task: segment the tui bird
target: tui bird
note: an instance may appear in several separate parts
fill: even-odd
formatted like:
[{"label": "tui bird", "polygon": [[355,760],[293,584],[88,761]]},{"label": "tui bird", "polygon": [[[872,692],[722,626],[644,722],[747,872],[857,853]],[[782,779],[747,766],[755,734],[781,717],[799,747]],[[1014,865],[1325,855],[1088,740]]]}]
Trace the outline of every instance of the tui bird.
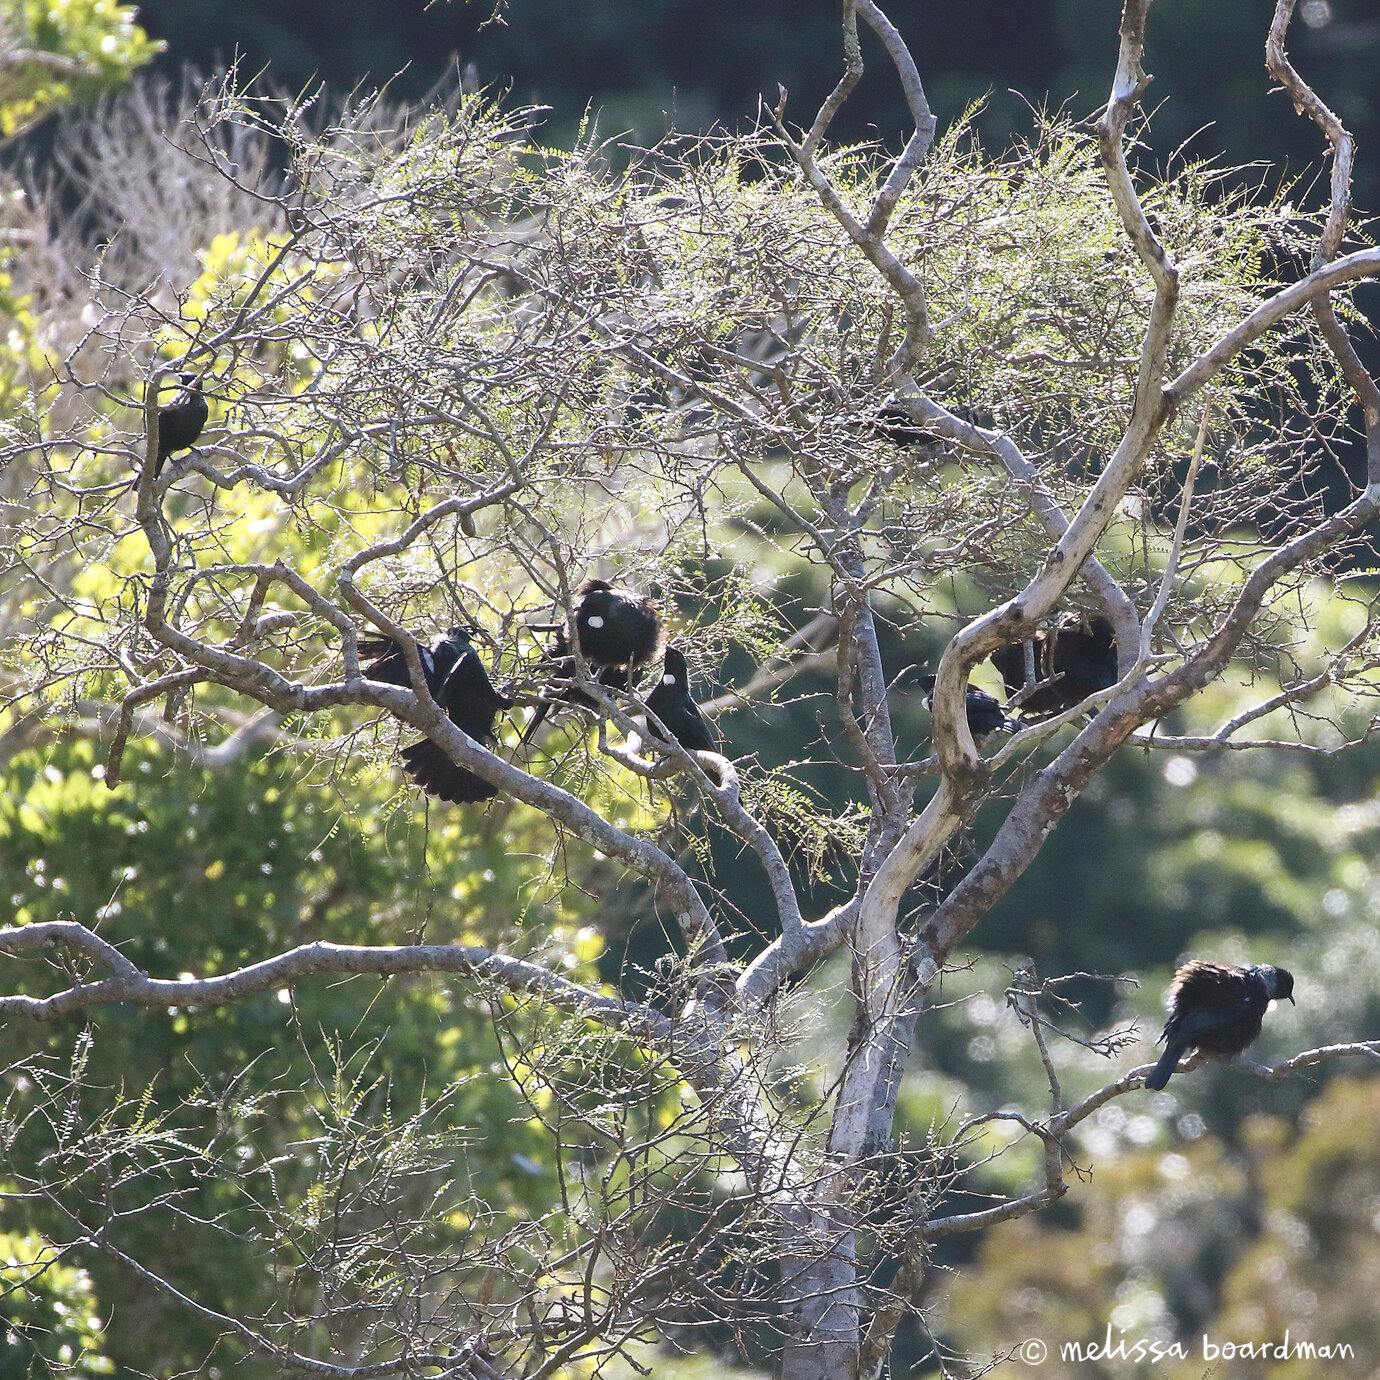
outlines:
[{"label": "tui bird", "polygon": [[943,441],[942,437],[916,423],[904,407],[893,401],[886,405],[871,424],[872,433],[891,442],[900,448],[921,444],[931,444]]},{"label": "tui bird", "polygon": [[154,470],[154,479],[159,477],[168,458],[175,452],[191,448],[200,436],[208,418],[208,406],[201,390],[201,379],[197,374],[185,372],[179,375],[182,386],[180,395],[158,409],[158,447]]},{"label": "tui bird", "polygon": [[[1074,706],[1090,695],[1113,685],[1117,682],[1117,650],[1112,623],[1101,614],[1084,621],[1076,615],[1067,615],[1052,629],[1038,631],[1032,639],[1035,683],[1049,680],[1020,703],[1022,715],[1050,715]],[[1010,643],[995,650],[989,659],[1001,674],[1009,695],[1015,695],[1026,685],[1025,643]]]},{"label": "tui bird", "polygon": [[[969,686],[966,691],[965,700],[966,713],[969,729],[976,742],[992,733],[1007,731],[1015,727],[1004,715],[1000,702],[987,693]],[[932,673],[919,676],[919,681],[925,692],[925,706],[932,711],[933,694],[936,678]]]},{"label": "tui bird", "polygon": [[[574,620],[580,653],[600,684],[616,691],[628,690],[632,674],[656,658],[661,636],[661,616],[651,600],[601,579],[588,578],[577,588],[573,606]],[[594,707],[595,702],[576,687],[568,686],[553,698],[545,699],[538,705],[523,734],[522,743],[530,741],[554,703],[562,702]],[[562,625],[542,658],[554,664],[554,677],[568,681],[577,671],[566,630]]]},{"label": "tui bird", "polygon": [[647,707],[665,726],[682,746],[691,751],[718,752],[718,746],[709,725],[701,714],[690,693],[687,664],[682,653],[673,646],[666,646],[663,674],[646,701]]},{"label": "tui bird", "polygon": [[[887,440],[897,447],[903,449],[919,445],[933,446],[949,444],[946,437],[915,420],[910,411],[899,399],[892,398],[872,420],[869,427],[873,435]],[[994,418],[980,409],[959,403],[950,405],[950,411],[960,420],[976,426],[992,426]]]},{"label": "tui bird", "polygon": [[[434,700],[460,730],[485,747],[494,741],[493,723],[498,712],[512,707],[513,701],[495,690],[470,639],[470,629],[462,625],[451,628],[429,648],[417,647],[425,679]],[[426,792],[448,802],[463,803],[488,799],[497,794],[496,788],[472,772],[456,765],[436,743],[426,737],[402,750],[404,769]],[[377,659],[363,669],[368,679],[411,688],[412,683],[401,647],[390,638],[361,639],[360,654]]]},{"label": "tui bird", "polygon": [[1157,1091],[1166,1085],[1185,1051],[1191,1048],[1228,1058],[1242,1053],[1261,1033],[1263,1016],[1272,1000],[1288,998],[1293,1004],[1293,977],[1287,970],[1266,965],[1243,968],[1194,959],[1177,969],[1169,991],[1167,1005],[1170,1014],[1160,1038],[1167,1044],[1164,1052],[1143,1086]]}]

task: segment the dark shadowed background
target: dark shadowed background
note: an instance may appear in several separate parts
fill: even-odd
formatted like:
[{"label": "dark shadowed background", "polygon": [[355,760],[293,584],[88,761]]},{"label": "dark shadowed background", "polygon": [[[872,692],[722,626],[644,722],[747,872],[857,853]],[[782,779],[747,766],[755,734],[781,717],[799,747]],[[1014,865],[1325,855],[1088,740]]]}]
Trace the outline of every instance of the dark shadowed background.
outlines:
[{"label": "dark shadowed background", "polygon": [[[267,65],[277,83],[298,89],[318,78],[340,92],[393,79],[397,95],[419,96],[445,77],[451,58],[473,67],[480,83],[512,88],[514,99],[551,106],[547,137],[567,144],[587,106],[600,113],[601,133],[653,138],[669,124],[693,130],[752,117],[762,96],[775,101],[778,82],[788,88],[793,115],[805,121],[840,73],[839,4],[829,0],[508,0],[500,20],[489,22],[494,1],[432,0],[237,0],[149,0],[140,6],[141,23],[169,44],[161,65],[172,73],[189,63],[205,71],[240,54],[246,73]],[[1028,123],[1027,103],[1066,103],[1079,118],[1098,108],[1109,87],[1119,9],[1114,0],[999,0],[942,4],[895,0],[886,9],[910,43],[941,124],[985,98],[984,135],[997,147]],[[1153,150],[1164,158],[1189,140],[1189,155],[1241,162],[1287,155],[1294,175],[1321,167],[1316,129],[1296,116],[1281,93],[1269,94],[1262,47],[1272,0],[1163,0],[1152,16],[1147,66],[1152,74]],[[1355,198],[1362,209],[1375,207],[1380,186],[1380,78],[1380,10],[1372,0],[1302,0],[1291,36],[1291,55],[1360,141]],[[905,117],[894,79],[863,83],[835,127],[840,138],[898,138]]]}]

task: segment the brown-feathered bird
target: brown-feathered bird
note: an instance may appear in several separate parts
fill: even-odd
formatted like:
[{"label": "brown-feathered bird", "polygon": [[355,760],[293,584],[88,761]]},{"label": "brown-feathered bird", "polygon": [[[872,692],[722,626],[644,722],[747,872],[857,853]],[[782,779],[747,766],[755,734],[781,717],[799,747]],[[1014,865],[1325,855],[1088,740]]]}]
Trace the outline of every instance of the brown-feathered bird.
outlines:
[{"label": "brown-feathered bird", "polygon": [[[660,644],[662,619],[655,605],[647,598],[598,578],[587,578],[576,591],[573,606],[574,621],[581,655],[599,682],[613,690],[628,690],[632,675],[656,658]],[[552,677],[566,681],[575,675],[576,667],[565,628],[561,626],[542,657],[552,664]],[[521,739],[524,744],[532,738],[553,704],[565,702],[593,707],[594,701],[577,688],[568,686],[538,705]]]},{"label": "brown-feathered bird", "polygon": [[[513,701],[495,690],[471,641],[469,627],[452,627],[429,648],[417,647],[425,679],[434,700],[458,728],[476,742],[486,747],[494,741],[493,723],[499,711],[512,707]],[[401,754],[405,770],[427,793],[453,803],[477,802],[497,795],[496,788],[471,771],[457,766],[437,744],[425,737],[405,748]],[[362,656],[377,658],[362,670],[368,679],[409,688],[412,683],[401,647],[390,638],[361,639],[359,649]]]},{"label": "brown-feathered bird", "polygon": [[1165,1087],[1183,1054],[1191,1048],[1227,1058],[1240,1054],[1260,1035],[1264,1015],[1272,1000],[1292,999],[1294,979],[1287,970],[1267,965],[1244,968],[1195,959],[1178,968],[1168,993],[1167,1006],[1170,1013],[1161,1037],[1167,1048],[1143,1085],[1154,1091]]},{"label": "brown-feathered bird", "polygon": [[[1049,680],[1020,703],[1020,712],[1026,716],[1052,715],[1077,704],[1090,695],[1117,683],[1117,646],[1111,621],[1099,614],[1085,621],[1076,615],[1066,615],[1051,629],[1041,629],[1031,638],[1035,684]],[[1004,645],[991,654],[991,661],[1002,676],[1009,695],[1016,695],[1026,684],[1025,642]]]}]

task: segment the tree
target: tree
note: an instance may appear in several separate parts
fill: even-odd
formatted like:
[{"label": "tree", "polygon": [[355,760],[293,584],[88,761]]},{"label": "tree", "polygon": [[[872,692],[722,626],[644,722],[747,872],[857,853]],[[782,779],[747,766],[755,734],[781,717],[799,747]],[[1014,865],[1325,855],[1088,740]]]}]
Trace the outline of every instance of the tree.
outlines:
[{"label": "tree", "polygon": [[[787,1379],[879,1373],[937,1243],[1035,1212],[1065,1195],[1067,1138],[1095,1111],[1140,1088],[1146,1064],[1097,1081],[1054,1060],[1050,1008],[1062,991],[1023,968],[1007,988],[1048,1082],[1045,1111],[987,1111],[914,1142],[896,1135],[896,1099],[923,1009],[983,918],[1012,890],[1070,806],[1126,745],[1187,756],[1266,747],[1329,755],[1368,738],[1376,621],[1356,576],[1380,502],[1380,394],[1351,345],[1346,286],[1380,270],[1349,224],[1350,137],[1286,59],[1291,0],[1279,0],[1267,50],[1272,73],[1330,141],[1331,199],[1315,214],[1197,163],[1154,177],[1133,165],[1148,0],[1126,0],[1111,98],[1091,131],[1058,121],[998,160],[960,127],[939,137],[905,41],[871,0],[844,3],[844,76],[805,130],[789,123],[786,94],[758,131],[665,142],[612,174],[592,133],[572,156],[535,145],[532,111],[504,112],[484,95],[410,112],[371,99],[315,124],[310,100],[280,102],[220,85],[183,130],[197,208],[253,208],[235,229],[203,236],[199,277],[181,291],[135,233],[107,250],[55,370],[8,423],[10,472],[32,480],[6,537],[16,733],[57,725],[111,740],[104,781],[117,785],[137,734],[199,759],[266,741],[303,763],[300,790],[349,790],[334,778],[396,743],[362,721],[380,709],[498,789],[504,802],[471,829],[548,829],[556,883],[664,920],[675,931],[655,965],[600,986],[577,942],[450,933],[451,943],[287,943],[197,976],[145,971],[92,915],[14,925],[0,947],[68,976],[0,1000],[6,1021],[57,1020],[119,1004],[214,1011],[337,976],[442,974],[492,1015],[510,1078],[545,1134],[560,1204],[516,1221],[477,1191],[456,1156],[455,1090],[405,1109],[342,1058],[306,1091],[307,1146],[270,1128],[250,1071],[173,1108],[88,1087],[85,1034],[66,1065],[26,1059],[8,1173],[25,1198],[51,1205],[70,1242],[103,1253],[269,1367],[343,1376],[549,1374],[707,1328],[772,1343]],[[500,681],[529,706],[552,671],[526,625],[571,620],[577,583],[595,569],[660,595],[676,642],[703,673],[745,650],[755,670],[731,695],[740,718],[826,663],[834,686],[814,756],[846,768],[846,788],[821,791],[811,765],[688,752],[637,724],[646,700],[575,670],[577,732],[525,766],[464,736],[428,691],[418,647],[453,622],[473,624]],[[1107,620],[1116,637],[1116,681],[1016,730],[995,750],[975,742],[963,701],[969,676],[1003,645],[1027,646],[1067,614]],[[222,1311],[121,1244],[134,1211],[260,1241],[270,1301]],[[858,19],[883,43],[914,123],[902,152],[827,144],[829,125],[863,75]],[[830,955],[848,952],[850,1028],[823,1089],[787,1060],[802,1018],[795,984]],[[154,477],[159,396],[182,369],[200,372],[214,411],[196,452]],[[918,696],[912,667],[886,664],[889,627],[936,647],[932,754],[907,754],[896,711]],[[965,1187],[1001,1122],[1031,1141],[1033,1178],[978,1206]],[[1165,717],[1222,683],[1258,685],[1251,707],[1204,736],[1173,733]],[[737,934],[724,837],[764,880],[773,911]],[[403,646],[410,688],[363,676],[360,632]],[[1356,631],[1304,645],[1322,589],[1361,610]],[[771,580],[804,565],[817,607],[788,624]],[[1365,484],[1352,481],[1342,452],[1353,395],[1366,441]],[[1276,1078],[1376,1046],[1307,1050],[1263,1075]],[[122,195],[169,181],[124,159]],[[1127,1045],[1116,1031],[1091,1041],[1108,1058]]]},{"label": "tree", "polygon": [[50,1245],[36,1238],[0,1234],[0,1295],[5,1299],[6,1332],[0,1336],[0,1367],[6,1375],[30,1374],[36,1362],[83,1378],[109,1374],[114,1366],[99,1350],[101,1321],[93,1313],[90,1284],[83,1271],[55,1261]]},{"label": "tree", "polygon": [[58,6],[44,6],[33,0],[20,0],[0,15],[0,139],[9,140],[35,126],[55,110],[75,100],[89,99],[125,84],[135,70],[149,61],[161,48],[134,23],[135,7],[118,5],[111,0],[82,0]]}]

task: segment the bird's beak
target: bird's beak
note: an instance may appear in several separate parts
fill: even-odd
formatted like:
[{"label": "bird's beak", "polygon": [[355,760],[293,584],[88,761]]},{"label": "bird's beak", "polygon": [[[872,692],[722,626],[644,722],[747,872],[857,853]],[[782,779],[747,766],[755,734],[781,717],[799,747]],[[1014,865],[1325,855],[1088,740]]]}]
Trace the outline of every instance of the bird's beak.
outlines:
[{"label": "bird's beak", "polygon": [[1287,999],[1293,1004],[1296,1005],[1296,1001],[1292,994],[1290,994]]}]

